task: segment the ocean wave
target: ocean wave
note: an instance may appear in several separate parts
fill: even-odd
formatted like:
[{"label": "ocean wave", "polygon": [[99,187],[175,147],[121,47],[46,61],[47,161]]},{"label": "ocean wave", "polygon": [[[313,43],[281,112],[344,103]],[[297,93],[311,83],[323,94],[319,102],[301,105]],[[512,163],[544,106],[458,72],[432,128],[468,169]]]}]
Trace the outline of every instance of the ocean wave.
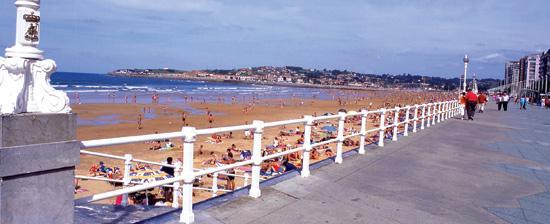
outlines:
[{"label": "ocean wave", "polygon": [[197,87],[196,90],[211,91],[230,91],[234,92],[247,91],[270,91],[270,89],[266,88],[259,87],[253,88],[255,87]]},{"label": "ocean wave", "polygon": [[119,90],[105,90],[107,89],[101,90],[79,90],[72,89],[68,90],[63,90],[64,92],[71,93],[86,93],[103,92],[116,92]]},{"label": "ocean wave", "polygon": [[119,89],[124,87],[125,86],[115,85],[70,85],[69,88],[79,88],[96,89]]},{"label": "ocean wave", "polygon": [[144,86],[130,86],[126,85],[122,87],[128,89],[130,90],[139,89],[147,89],[150,87]]}]

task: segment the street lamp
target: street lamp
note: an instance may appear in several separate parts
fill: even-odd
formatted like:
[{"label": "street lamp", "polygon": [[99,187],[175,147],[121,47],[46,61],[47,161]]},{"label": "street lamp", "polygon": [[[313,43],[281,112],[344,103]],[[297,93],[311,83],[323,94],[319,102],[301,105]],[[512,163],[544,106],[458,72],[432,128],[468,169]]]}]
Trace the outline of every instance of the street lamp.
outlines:
[{"label": "street lamp", "polygon": [[463,59],[464,65],[464,71],[463,88],[463,92],[466,92],[467,86],[467,71],[469,60],[468,55],[466,54]]}]

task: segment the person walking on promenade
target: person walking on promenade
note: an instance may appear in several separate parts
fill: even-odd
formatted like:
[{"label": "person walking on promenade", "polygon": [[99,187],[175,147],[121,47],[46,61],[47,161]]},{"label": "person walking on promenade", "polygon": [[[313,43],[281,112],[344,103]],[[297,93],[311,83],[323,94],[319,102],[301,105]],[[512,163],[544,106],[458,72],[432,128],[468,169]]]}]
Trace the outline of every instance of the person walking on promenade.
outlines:
[{"label": "person walking on promenade", "polygon": [[483,113],[484,111],[485,104],[488,102],[487,97],[482,91],[478,97],[479,111],[479,113]]},{"label": "person walking on promenade", "polygon": [[520,101],[520,110],[526,110],[527,98],[524,96],[522,96],[519,101]]},{"label": "person walking on promenade", "polygon": [[497,94],[495,100],[497,104],[498,110],[499,111],[501,111],[503,103],[503,95],[504,94],[501,93]]},{"label": "person walking on promenade", "polygon": [[473,120],[473,118],[475,114],[476,107],[478,99],[478,96],[469,89],[468,88],[466,95],[465,94],[466,103],[466,107],[468,118],[469,120]]},{"label": "person walking on promenade", "polygon": [[506,111],[507,111],[507,108],[510,97],[509,96],[507,93],[508,92],[504,92],[503,96],[502,97],[502,102],[503,110]]},{"label": "person walking on promenade", "polygon": [[547,95],[544,101],[544,104],[546,109],[550,109],[550,97],[548,96]]},{"label": "person walking on promenade", "polygon": [[461,108],[460,113],[461,111],[461,120],[465,120],[464,119],[466,112],[466,101],[465,94],[463,91],[460,96],[459,101]]}]

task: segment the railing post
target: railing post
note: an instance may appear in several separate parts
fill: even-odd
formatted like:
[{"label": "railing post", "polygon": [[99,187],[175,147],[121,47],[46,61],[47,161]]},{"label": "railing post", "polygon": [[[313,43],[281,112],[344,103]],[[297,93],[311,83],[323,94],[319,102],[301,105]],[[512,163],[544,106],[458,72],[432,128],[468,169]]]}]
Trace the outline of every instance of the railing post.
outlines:
[{"label": "railing post", "polygon": [[443,102],[438,102],[437,106],[438,105],[437,123],[440,123],[441,121],[441,120],[443,113]]},{"label": "railing post", "polygon": [[461,106],[460,102],[456,101],[458,102],[455,102],[455,108],[456,112],[455,113],[455,117],[460,114]]},{"label": "railing post", "polygon": [[425,122],[426,108],[426,104],[422,104],[421,125],[421,129],[422,131],[425,127]]},{"label": "railing post", "polygon": [[261,157],[262,151],[262,145],[261,145],[263,129],[264,127],[264,121],[255,120],[253,121],[254,129],[253,149],[252,156],[253,163],[252,170],[252,179],[250,188],[249,192],[249,196],[252,197],[257,198],[261,196],[261,193],[259,185],[260,183],[260,168],[262,161]]},{"label": "railing post", "polygon": [[196,129],[193,127],[183,127],[182,130],[184,136],[183,143],[183,157],[182,174],[183,178],[182,197],[182,211],[180,217],[180,222],[188,224],[194,222],[193,203],[193,184],[194,180],[193,161],[193,157],[194,143],[196,140]]},{"label": "railing post", "polygon": [[[131,167],[133,158],[131,154],[125,154],[124,157],[125,161],[124,162],[123,184],[123,188],[125,188],[129,186],[131,180],[130,175]],[[120,203],[124,206],[127,206],[128,204],[128,194],[124,194],[122,197],[122,202]]]},{"label": "railing post", "polygon": [[431,124],[431,116],[432,112],[431,111],[432,103],[430,103],[426,106],[428,107],[427,116],[427,122],[426,127],[430,127],[431,126],[430,122]]},{"label": "railing post", "polygon": [[435,108],[437,109],[434,118],[434,124],[436,124],[440,122],[441,122],[441,118],[439,117],[441,114],[441,102],[437,102],[436,104],[435,102]]},{"label": "railing post", "polygon": [[360,139],[360,143],[358,153],[361,154],[365,154],[365,141],[366,135],[367,121],[368,111],[366,110],[361,110],[361,120]]},{"label": "railing post", "polygon": [[443,103],[443,108],[442,121],[446,120],[447,119],[448,111],[448,102],[446,101],[444,102]]},{"label": "railing post", "polygon": [[393,132],[392,141],[397,141],[398,124],[399,120],[399,113],[400,109],[399,107],[395,107],[394,113],[393,126]]},{"label": "railing post", "polygon": [[453,114],[453,102],[451,101],[449,101],[448,106],[448,114],[447,119],[448,119],[452,118]]},{"label": "railing post", "polygon": [[344,122],[346,117],[346,113],[344,112],[340,112],[338,113],[339,117],[338,126],[337,143],[336,154],[335,163],[339,163],[339,164],[343,162],[342,151],[343,144],[344,138]]},{"label": "railing post", "polygon": [[379,147],[383,147],[384,145],[385,129],[385,115],[386,111],[383,107],[381,110],[380,123],[379,140],[378,145]]},{"label": "railing post", "polygon": [[459,102],[457,101],[454,102],[453,113],[453,117],[456,117],[459,113],[459,106],[458,108]]},{"label": "railing post", "polygon": [[450,119],[452,115],[452,102],[448,101],[447,104],[447,115],[446,119]]},{"label": "railing post", "polygon": [[[181,191],[180,190],[180,182],[178,181],[173,183],[172,202],[172,207],[174,208],[178,208],[179,206],[179,196]],[[179,177],[180,176],[181,168],[182,164],[178,162],[179,163],[175,163],[175,167],[174,174],[175,177]]]},{"label": "railing post", "polygon": [[459,113],[460,115],[460,104],[457,100],[455,103],[454,114],[453,114],[454,116],[452,117],[456,117]]},{"label": "railing post", "polygon": [[213,173],[212,190],[212,197],[215,197],[217,195],[218,187],[218,174],[219,176],[218,172],[214,172],[216,173]]},{"label": "railing post", "polygon": [[409,111],[411,107],[408,105],[404,108],[406,109],[405,116],[404,134],[404,136],[408,136],[409,123],[410,121],[409,117],[410,113]]},{"label": "railing post", "polygon": [[304,141],[303,145],[305,149],[302,156],[302,166],[301,175],[302,177],[306,177],[310,176],[310,152],[312,148],[311,145],[311,131],[313,123],[313,117],[309,115],[305,115],[307,116],[304,116],[305,121],[304,132]]},{"label": "railing post", "polygon": [[419,105],[417,104],[414,105],[415,108],[414,113],[413,128],[413,133],[416,133],[417,131],[418,114],[418,109]]},{"label": "railing post", "polygon": [[460,103],[457,101],[455,101],[455,112],[454,117],[456,117],[459,113],[460,107]]},{"label": "railing post", "polygon": [[434,106],[432,116],[432,126],[436,124],[437,112],[439,112],[438,110],[436,113],[437,106],[438,104],[436,103],[432,106]]},{"label": "railing post", "polygon": [[450,114],[449,112],[449,117],[448,117],[449,119],[453,117],[454,103],[453,101],[450,101],[449,110]]},{"label": "railing post", "polygon": [[246,187],[248,184],[249,178],[249,174],[248,173],[244,173],[244,180],[243,187]]}]

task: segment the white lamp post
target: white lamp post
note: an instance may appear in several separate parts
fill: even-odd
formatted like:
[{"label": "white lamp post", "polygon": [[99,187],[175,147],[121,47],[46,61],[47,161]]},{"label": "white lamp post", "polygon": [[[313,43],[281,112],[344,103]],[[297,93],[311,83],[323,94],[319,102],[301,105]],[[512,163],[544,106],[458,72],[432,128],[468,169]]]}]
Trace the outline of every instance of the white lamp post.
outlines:
[{"label": "white lamp post", "polygon": [[466,54],[463,59],[464,65],[464,73],[463,88],[463,92],[466,92],[467,88],[467,71],[469,60],[468,55]]},{"label": "white lamp post", "polygon": [[17,8],[16,31],[16,36],[15,45],[6,49],[6,58],[0,58],[0,101],[0,114],[6,114],[29,113],[35,112],[40,113],[67,113],[71,111],[68,97],[64,92],[56,90],[50,85],[50,76],[56,69],[56,63],[52,60],[43,60],[42,51],[37,48],[40,40],[40,0],[17,0],[15,4]]}]

